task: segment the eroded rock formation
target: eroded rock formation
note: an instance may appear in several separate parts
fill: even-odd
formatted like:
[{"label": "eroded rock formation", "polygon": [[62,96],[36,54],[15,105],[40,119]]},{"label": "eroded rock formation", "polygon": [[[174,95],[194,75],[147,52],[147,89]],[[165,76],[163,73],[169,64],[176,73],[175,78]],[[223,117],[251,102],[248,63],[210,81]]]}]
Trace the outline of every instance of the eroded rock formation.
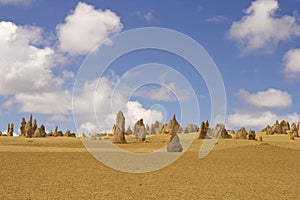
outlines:
[{"label": "eroded rock formation", "polygon": [[195,124],[189,124],[184,127],[184,131],[182,132],[187,133],[194,133],[198,131],[198,126]]},{"label": "eroded rock formation", "polygon": [[294,137],[292,138],[296,137],[300,137],[299,136],[296,124],[294,123],[292,123],[290,130],[287,131],[291,138]]},{"label": "eroded rock formation", "polygon": [[207,119],[205,122],[203,121],[200,126],[198,133],[199,133],[198,139],[203,139],[208,138],[207,135],[209,128],[209,124]]},{"label": "eroded rock formation", "polygon": [[151,135],[161,133],[163,129],[164,125],[165,124],[158,122],[160,121],[155,121],[155,123],[151,125],[150,132],[150,134],[153,134]]},{"label": "eroded rock formation", "polygon": [[216,128],[211,129],[213,128],[208,129],[208,131],[207,135],[212,137],[215,138],[226,139],[232,138],[232,136],[228,134],[227,130],[226,129],[224,124],[218,124],[214,127]]},{"label": "eroded rock formation", "polygon": [[176,119],[175,114],[174,114],[172,118],[168,123],[165,130],[167,133],[171,135],[170,138],[170,140],[167,146],[167,151],[170,152],[182,152],[183,149],[178,136],[177,133],[180,126]]},{"label": "eroded rock formation", "polygon": [[7,136],[13,136],[14,128],[14,124],[13,123],[9,123],[8,126],[7,132]]},{"label": "eroded rock formation", "polygon": [[256,140],[256,134],[254,130],[250,129],[248,135],[248,140]]},{"label": "eroded rock formation", "polygon": [[248,134],[245,128],[243,127],[241,128],[236,132],[235,137],[237,139],[247,139],[247,136]]},{"label": "eroded rock formation", "polygon": [[45,126],[43,125],[42,124],[40,128],[36,128],[34,132],[32,137],[38,138],[41,137],[46,137],[47,133],[46,135]]},{"label": "eroded rock formation", "polygon": [[270,125],[267,125],[266,127],[261,130],[261,132],[265,132],[267,135],[271,134],[272,128]]},{"label": "eroded rock formation", "polygon": [[127,134],[125,135],[131,135],[132,133],[131,127],[129,125],[128,127],[125,133]]},{"label": "eroded rock formation", "polygon": [[145,141],[147,132],[146,128],[143,122],[143,119],[141,119],[137,121],[134,126],[133,130],[133,134],[135,138],[135,139],[137,142],[141,142]]},{"label": "eroded rock formation", "polygon": [[122,112],[120,111],[119,111],[116,118],[116,125],[115,123],[112,129],[112,133],[114,137],[112,142],[115,143],[126,143],[125,134],[125,118]]}]

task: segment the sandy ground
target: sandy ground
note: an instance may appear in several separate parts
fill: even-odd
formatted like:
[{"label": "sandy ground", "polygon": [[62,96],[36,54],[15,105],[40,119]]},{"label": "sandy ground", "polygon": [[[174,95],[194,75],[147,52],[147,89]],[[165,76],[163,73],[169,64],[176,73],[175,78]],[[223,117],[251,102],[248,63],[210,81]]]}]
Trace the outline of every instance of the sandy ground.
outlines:
[{"label": "sandy ground", "polygon": [[[169,166],[158,171],[142,174],[132,174],[113,170],[100,163],[91,155],[86,150],[79,139],[71,138],[43,138],[33,139],[0,137],[0,199],[173,199],[296,199],[300,199],[300,137],[293,141],[289,139],[287,135],[280,135],[266,136],[262,133],[264,142],[231,139],[227,140],[220,140],[211,153],[203,159],[198,159],[198,152],[203,140],[196,140],[185,154]],[[145,144],[132,143],[129,138],[130,143],[120,147],[131,151],[142,152],[151,151],[165,145],[168,140],[164,135],[150,139]]]}]

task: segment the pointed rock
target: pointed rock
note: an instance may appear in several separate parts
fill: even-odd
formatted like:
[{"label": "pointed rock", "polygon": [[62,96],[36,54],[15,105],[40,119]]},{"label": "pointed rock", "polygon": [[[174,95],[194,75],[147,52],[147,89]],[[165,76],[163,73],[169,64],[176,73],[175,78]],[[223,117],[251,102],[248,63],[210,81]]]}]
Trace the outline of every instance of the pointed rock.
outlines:
[{"label": "pointed rock", "polygon": [[113,141],[111,142],[116,143],[126,143],[125,134],[125,118],[122,112],[120,111],[119,111],[116,118],[116,123],[113,127],[112,129],[112,133],[114,136]]},{"label": "pointed rock", "polygon": [[134,136],[136,141],[138,142],[142,142],[145,141],[147,132],[146,129],[146,128],[143,122],[143,119],[141,119],[137,121],[134,126],[133,133]]},{"label": "pointed rock", "polygon": [[241,128],[236,132],[235,137],[237,139],[247,139],[247,136],[248,134],[245,128],[243,127]]},{"label": "pointed rock", "polygon": [[172,119],[168,122],[166,132],[171,135],[170,138],[170,140],[167,146],[167,151],[170,152],[181,152],[183,149],[178,136],[177,134],[179,127],[180,129],[180,124],[178,123],[176,119],[175,114],[174,114]]},{"label": "pointed rock", "polygon": [[199,133],[198,139],[203,139],[208,138],[207,135],[209,128],[209,123],[207,119],[205,122],[203,121],[200,126],[198,133]]}]

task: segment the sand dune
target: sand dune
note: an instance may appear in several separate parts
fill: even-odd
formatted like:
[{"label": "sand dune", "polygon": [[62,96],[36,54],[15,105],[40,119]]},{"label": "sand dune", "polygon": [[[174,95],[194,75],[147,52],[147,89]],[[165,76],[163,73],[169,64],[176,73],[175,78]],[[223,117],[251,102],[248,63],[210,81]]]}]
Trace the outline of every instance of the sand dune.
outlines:
[{"label": "sand dune", "polygon": [[[290,141],[287,135],[279,135],[267,136],[263,135],[264,142],[231,139],[225,140],[220,140],[211,153],[203,159],[198,159],[198,152],[203,140],[196,140],[185,154],[171,165],[158,171],[142,174],[131,174],[113,170],[100,163],[87,152],[79,139],[69,138],[44,138],[32,139],[0,137],[0,199],[300,199],[300,177],[299,173],[300,159],[300,139]],[[156,148],[165,143],[163,138],[155,138],[143,145],[150,146],[141,150],[145,151],[151,149],[151,145]],[[132,143],[123,145],[125,149],[133,150],[143,144]]]}]

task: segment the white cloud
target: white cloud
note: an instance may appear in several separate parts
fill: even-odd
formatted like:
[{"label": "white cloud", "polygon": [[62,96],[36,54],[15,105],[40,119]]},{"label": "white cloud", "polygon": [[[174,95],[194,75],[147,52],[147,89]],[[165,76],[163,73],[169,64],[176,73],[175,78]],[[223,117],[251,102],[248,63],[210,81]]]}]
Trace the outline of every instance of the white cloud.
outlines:
[{"label": "white cloud", "polygon": [[13,99],[13,100],[17,105],[19,113],[20,112],[32,112],[42,114],[49,114],[54,115],[69,114],[71,110],[71,96],[68,91],[58,91],[54,92],[50,92],[30,93],[20,93],[15,95]]},{"label": "white cloud", "polygon": [[275,0],[257,0],[252,2],[251,6],[245,10],[245,16],[239,21],[233,22],[230,28],[229,33],[230,39],[238,41],[242,48],[247,52],[264,49],[269,52],[280,42],[288,40],[292,38],[292,36],[300,36],[300,26],[296,22],[296,18],[292,16],[285,15],[281,17],[277,17],[275,13],[279,8],[278,2]]},{"label": "white cloud", "polygon": [[300,49],[298,48],[296,49],[292,49],[287,52],[284,56],[283,59],[284,70],[286,74],[287,77],[295,78],[298,77],[298,76],[300,72]]},{"label": "white cloud", "polygon": [[144,122],[144,124],[148,124],[150,125],[154,123],[156,121],[162,121],[164,117],[162,113],[156,110],[145,109],[138,101],[129,101],[126,106],[127,110],[125,115],[127,115],[129,120],[129,124],[133,127],[133,124],[138,120],[142,118],[143,118]]},{"label": "white cloud", "polygon": [[169,82],[171,83],[166,83],[161,85],[158,87],[151,87],[153,88],[146,87],[142,88],[138,93],[138,95],[151,100],[162,101],[183,101],[189,98],[190,95],[188,91],[177,87],[175,82]]},{"label": "white cloud", "polygon": [[13,23],[1,21],[0,26],[0,95],[11,95],[23,92],[44,91],[57,89],[62,84],[62,80],[54,75],[51,69],[54,64],[54,50],[49,47],[39,47],[44,45],[43,44],[42,30],[38,27],[18,26]]},{"label": "white cloud", "polygon": [[65,82],[63,80],[72,78],[72,73],[67,71],[63,71],[62,78],[54,74],[53,69],[56,64],[56,55],[55,50],[46,45],[48,39],[43,37],[43,31],[41,28],[33,26],[19,26],[11,22],[7,22],[1,21],[0,26],[0,96],[5,97],[5,102],[0,106],[1,110],[13,110],[19,112],[26,112],[52,115],[51,119],[58,118],[54,116],[60,116],[60,119],[66,115],[70,114],[71,109],[70,108],[71,97],[68,91],[61,90]]},{"label": "white cloud", "polygon": [[208,22],[217,22],[215,23],[220,22],[224,22],[228,21],[228,18],[222,15],[215,15],[217,16],[212,16],[206,19],[205,21]]},{"label": "white cloud", "polygon": [[[95,125],[94,131],[111,131],[112,126],[115,122],[116,113],[120,110],[123,112],[126,120],[126,127],[130,125],[132,127],[137,120],[143,118],[146,123],[150,124],[157,120],[159,121],[163,120],[163,115],[161,112],[151,109],[147,109],[142,106],[139,102],[135,101],[130,101],[125,98],[124,94],[120,94],[120,93],[112,95],[114,88],[115,84],[119,80],[111,81],[116,78],[109,79],[105,77],[102,77],[98,80],[88,81],[84,83],[82,87],[80,87],[74,96],[73,100],[74,104],[73,110],[75,114],[77,123],[80,127],[79,131],[83,131],[85,129],[81,125],[87,122],[91,124]],[[88,129],[85,127],[86,131]]]},{"label": "white cloud", "polygon": [[154,17],[153,10],[149,10],[144,16],[144,17],[147,21],[151,21]]},{"label": "white cloud", "polygon": [[34,0],[0,0],[0,4],[4,4],[19,5],[23,5],[27,6],[31,4]]},{"label": "white cloud", "polygon": [[292,97],[289,93],[279,90],[271,88],[265,91],[259,91],[256,93],[252,93],[252,94],[243,89],[240,90],[238,94],[242,99],[252,105],[259,107],[279,108],[283,108],[288,107],[292,105]]},{"label": "white cloud", "polygon": [[97,10],[92,6],[81,2],[80,1],[74,11],[65,18],[65,23],[57,25],[57,33],[61,50],[69,53],[73,55],[82,55],[87,54],[91,51],[98,45],[111,35],[117,33],[121,31],[123,26],[120,20],[120,17],[113,12],[109,10]]},{"label": "white cloud", "polygon": [[86,122],[86,123],[81,124],[79,129],[79,133],[90,133],[99,132],[99,130],[98,130],[96,125],[90,122]]},{"label": "white cloud", "polygon": [[154,19],[154,10],[151,9],[149,10],[145,13],[143,13],[140,11],[136,11],[135,14],[139,17],[146,20],[146,21],[150,21]]},{"label": "white cloud", "polygon": [[71,71],[64,70],[62,73],[63,78],[62,76],[62,78],[65,80],[70,79],[74,79],[75,76],[73,72]]},{"label": "white cloud", "polygon": [[277,120],[286,120],[290,122],[296,122],[300,121],[300,115],[296,113],[289,114],[283,115],[278,115],[270,111],[261,112],[241,111],[240,111],[233,114],[228,115],[226,121],[227,128],[231,129],[234,128],[239,128],[243,126],[246,127],[256,128],[261,129],[267,126],[267,125],[271,125]]}]

